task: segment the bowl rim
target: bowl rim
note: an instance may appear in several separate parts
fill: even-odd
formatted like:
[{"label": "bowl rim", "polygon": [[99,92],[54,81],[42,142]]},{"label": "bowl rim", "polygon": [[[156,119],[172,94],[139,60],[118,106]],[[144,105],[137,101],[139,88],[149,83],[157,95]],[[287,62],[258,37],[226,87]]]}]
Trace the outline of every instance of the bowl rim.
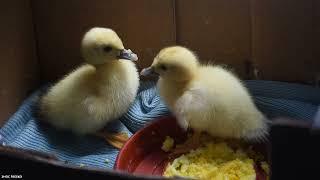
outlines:
[{"label": "bowl rim", "polygon": [[175,118],[174,116],[170,115],[165,115],[154,119],[146,124],[131,136],[128,140],[123,146],[120,150],[116,158],[116,160],[113,168],[114,170],[118,170],[123,171],[120,167],[120,159],[124,153],[128,146],[128,144],[129,144],[136,140],[137,135],[138,136],[145,131],[145,129],[151,126],[156,126],[156,124],[161,123],[161,120]]}]

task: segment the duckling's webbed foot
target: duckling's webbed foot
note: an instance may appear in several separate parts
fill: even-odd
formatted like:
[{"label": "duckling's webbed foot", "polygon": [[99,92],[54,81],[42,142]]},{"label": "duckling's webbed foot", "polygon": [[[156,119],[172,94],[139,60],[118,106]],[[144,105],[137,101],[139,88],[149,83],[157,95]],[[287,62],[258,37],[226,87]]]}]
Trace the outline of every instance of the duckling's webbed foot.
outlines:
[{"label": "duckling's webbed foot", "polygon": [[106,140],[109,144],[118,149],[121,149],[126,142],[129,138],[128,134],[123,132],[112,133],[110,132],[100,132],[96,133],[96,136],[100,137]]},{"label": "duckling's webbed foot", "polygon": [[177,145],[175,149],[174,148],[171,154],[170,152],[170,156],[175,156],[183,154],[188,153],[192,150],[193,150],[201,146],[202,144],[200,139],[201,137],[201,132],[195,131],[194,132],[190,138],[186,140],[186,142],[182,144],[178,145]]}]

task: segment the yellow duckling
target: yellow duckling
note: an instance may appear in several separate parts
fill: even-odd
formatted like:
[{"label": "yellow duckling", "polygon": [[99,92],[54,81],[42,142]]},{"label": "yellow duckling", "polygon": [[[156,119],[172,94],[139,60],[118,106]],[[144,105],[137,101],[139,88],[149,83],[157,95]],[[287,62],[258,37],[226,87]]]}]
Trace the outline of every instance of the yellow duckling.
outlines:
[{"label": "yellow duckling", "polygon": [[[49,90],[41,99],[40,104],[40,112],[44,120],[57,128],[69,130],[76,134],[83,135],[97,132],[103,128],[108,122],[115,120],[126,112],[136,96],[139,84],[139,76],[135,64],[131,61],[135,61],[139,58],[130,50],[125,49],[121,40],[115,32],[111,29],[95,27],[90,30],[84,35],[81,46],[83,56],[87,63],[81,66],[66,76],[52,87]],[[119,148],[123,145],[127,138],[122,134],[97,133],[101,136],[104,136],[111,144]]]},{"label": "yellow duckling", "polygon": [[249,140],[263,140],[268,133],[267,128],[267,121],[263,114],[257,109],[252,99],[247,90],[238,78],[230,72],[220,66],[208,65],[204,65],[200,64],[198,59],[195,54],[186,48],[178,46],[165,48],[155,57],[151,67],[144,69],[140,74],[147,75],[155,72],[160,75],[158,82],[158,86],[160,95],[168,106],[170,110],[174,113],[180,126],[184,129],[192,128],[195,132],[194,141],[199,137],[200,132],[205,132],[215,137],[244,139]]}]

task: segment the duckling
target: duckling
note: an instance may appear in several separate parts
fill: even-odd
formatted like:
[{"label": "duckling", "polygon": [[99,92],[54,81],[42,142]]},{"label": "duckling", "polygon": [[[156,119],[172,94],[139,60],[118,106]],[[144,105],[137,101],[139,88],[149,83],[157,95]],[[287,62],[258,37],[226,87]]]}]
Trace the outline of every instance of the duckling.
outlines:
[{"label": "duckling", "polygon": [[82,54],[86,63],[67,75],[50,88],[46,94],[40,99],[40,113],[45,121],[57,128],[62,129],[69,130],[78,135],[83,135],[96,133],[96,135],[102,136],[115,147],[120,148],[127,139],[123,134],[113,134],[100,132],[105,125],[111,121],[115,120],[126,112],[136,96],[139,84],[139,74],[135,65],[132,61],[137,61],[138,57],[130,50],[126,50],[121,40],[113,30],[107,28],[95,27],[86,32],[82,40],[81,47]]},{"label": "duckling", "polygon": [[[190,50],[184,47],[178,46],[163,48],[155,57],[151,66],[142,70],[140,75],[147,75],[156,73],[160,75],[157,85],[161,97],[167,105],[170,110],[176,117],[179,126],[185,130],[190,128],[194,131],[193,143],[198,140],[202,131],[215,137],[256,141],[264,140],[268,134],[267,121],[265,117],[256,107],[250,95],[245,87],[235,75],[223,67],[216,65],[209,65],[200,64],[196,55]],[[183,152],[189,149],[184,147]]]}]

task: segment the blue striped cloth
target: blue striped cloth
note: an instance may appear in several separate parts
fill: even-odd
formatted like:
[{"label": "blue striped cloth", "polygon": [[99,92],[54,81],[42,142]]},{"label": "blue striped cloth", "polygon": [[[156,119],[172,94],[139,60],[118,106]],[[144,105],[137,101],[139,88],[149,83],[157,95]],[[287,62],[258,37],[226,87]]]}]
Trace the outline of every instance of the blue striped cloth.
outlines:
[{"label": "blue striped cloth", "polygon": [[[31,149],[54,154],[60,159],[75,165],[79,165],[92,166],[102,168],[112,168],[119,151],[109,145],[104,140],[90,136],[80,137],[64,131],[59,131],[38,121],[36,115],[38,98],[47,88],[41,88],[24,101],[17,111],[0,130],[0,138],[5,145],[26,149]],[[312,120],[316,113],[320,103],[320,89],[309,86],[279,82],[269,81],[257,81],[252,80],[244,82],[253,96],[259,109],[271,118],[279,116],[285,116],[297,119],[308,120]],[[161,116],[168,115],[169,111],[161,100],[159,96],[154,82],[143,82],[139,88],[139,92],[135,101],[127,113],[117,121],[109,125],[108,128],[115,130],[126,132],[130,135],[154,119]]]}]

